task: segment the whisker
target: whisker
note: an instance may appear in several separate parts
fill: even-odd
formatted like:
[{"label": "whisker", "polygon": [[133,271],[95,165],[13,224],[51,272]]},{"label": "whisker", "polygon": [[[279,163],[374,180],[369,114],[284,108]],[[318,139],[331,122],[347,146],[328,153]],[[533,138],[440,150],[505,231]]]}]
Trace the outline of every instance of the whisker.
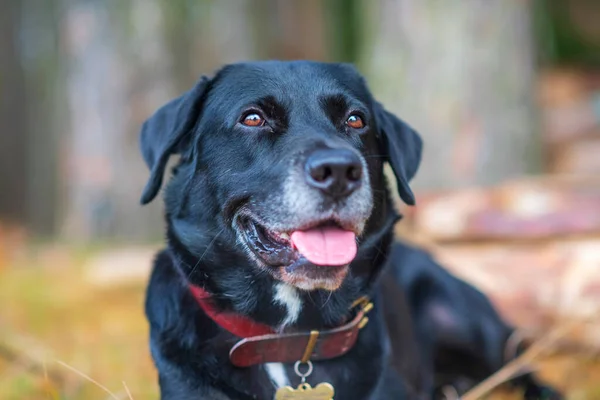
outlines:
[{"label": "whisker", "polygon": [[188,275],[188,279],[189,279],[199,265],[202,260],[207,253],[215,242],[219,235],[223,232],[225,228],[223,228],[217,233],[208,245],[202,255],[201,255],[196,263]]},{"label": "whisker", "polygon": [[306,292],[311,303],[316,306],[316,304],[310,293],[310,291],[309,291],[307,292]]},{"label": "whisker", "polygon": [[333,292],[334,291],[329,291],[329,294],[326,300],[321,307],[322,310],[330,300],[332,296]]}]

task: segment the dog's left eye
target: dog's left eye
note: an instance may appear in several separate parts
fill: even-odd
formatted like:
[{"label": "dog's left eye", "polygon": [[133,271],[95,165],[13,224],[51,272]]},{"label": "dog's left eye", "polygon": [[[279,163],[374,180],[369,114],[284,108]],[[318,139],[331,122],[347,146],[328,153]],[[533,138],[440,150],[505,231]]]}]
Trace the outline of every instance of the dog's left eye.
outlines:
[{"label": "dog's left eye", "polygon": [[364,128],[365,125],[363,120],[360,116],[356,114],[351,114],[348,118],[345,124],[354,129],[359,129]]},{"label": "dog's left eye", "polygon": [[265,120],[258,113],[252,112],[244,116],[241,121],[242,124],[249,127],[260,127],[264,125],[265,124]]}]

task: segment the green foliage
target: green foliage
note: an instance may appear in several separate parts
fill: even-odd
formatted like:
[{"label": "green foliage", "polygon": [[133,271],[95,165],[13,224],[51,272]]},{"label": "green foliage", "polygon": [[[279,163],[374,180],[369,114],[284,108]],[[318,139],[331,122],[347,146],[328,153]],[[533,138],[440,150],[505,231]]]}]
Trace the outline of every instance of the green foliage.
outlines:
[{"label": "green foliage", "polygon": [[600,48],[597,44],[600,38],[591,37],[583,33],[581,28],[572,20],[566,2],[562,0],[535,0],[534,5],[534,25],[539,47],[541,62],[553,65],[575,65],[593,67],[600,67]]},{"label": "green foliage", "polygon": [[362,15],[361,0],[331,0],[326,2],[327,10],[327,26],[330,27],[330,33],[332,40],[329,45],[336,61],[356,63],[358,61],[364,41],[365,35],[366,22]]}]

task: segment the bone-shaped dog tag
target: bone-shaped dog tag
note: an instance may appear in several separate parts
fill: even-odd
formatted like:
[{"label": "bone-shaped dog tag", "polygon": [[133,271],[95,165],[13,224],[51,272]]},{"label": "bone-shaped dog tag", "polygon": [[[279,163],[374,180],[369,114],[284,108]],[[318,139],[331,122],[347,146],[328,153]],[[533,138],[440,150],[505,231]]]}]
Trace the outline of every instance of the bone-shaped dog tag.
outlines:
[{"label": "bone-shaped dog tag", "polygon": [[275,400],[333,400],[334,393],[334,389],[332,385],[328,383],[320,383],[314,389],[307,383],[300,384],[295,390],[291,386],[286,386],[277,390]]}]

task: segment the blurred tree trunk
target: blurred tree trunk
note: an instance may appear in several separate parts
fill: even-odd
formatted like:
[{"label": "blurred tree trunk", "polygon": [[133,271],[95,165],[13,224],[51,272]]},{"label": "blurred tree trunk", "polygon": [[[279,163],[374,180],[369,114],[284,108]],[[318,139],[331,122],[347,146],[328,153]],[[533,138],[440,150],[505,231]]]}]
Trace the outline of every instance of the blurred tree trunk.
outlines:
[{"label": "blurred tree trunk", "polygon": [[64,117],[63,108],[64,101],[61,97],[59,88],[61,84],[59,66],[60,52],[57,45],[58,24],[56,1],[39,2],[30,0],[0,2],[0,97],[0,120],[3,124],[0,139],[0,219],[18,224],[39,235],[48,235],[54,232],[59,192],[57,154],[59,136],[61,132],[60,123]]},{"label": "blurred tree trunk", "polygon": [[60,161],[61,157],[59,153],[60,141],[65,131],[66,107],[64,88],[64,54],[59,45],[61,10],[59,2],[55,0],[49,0],[42,3],[35,0],[21,0],[21,14],[22,26],[20,30],[20,39],[21,61],[24,66],[26,83],[24,92],[27,104],[28,156],[27,203],[28,226],[38,235],[48,236],[54,233],[59,219],[58,211],[61,200],[61,183],[59,179]]},{"label": "blurred tree trunk", "polygon": [[27,187],[28,167],[27,146],[28,142],[27,119],[27,106],[25,98],[25,83],[21,60],[18,47],[19,42],[18,38],[21,20],[20,15],[20,5],[18,0],[7,0],[0,3],[0,120],[3,124],[0,128],[0,220],[14,224],[25,224],[27,220]]},{"label": "blurred tree trunk", "polygon": [[423,163],[414,182],[416,189],[449,188],[475,184],[485,185],[538,170],[540,164],[539,143],[533,103],[534,61],[529,2],[520,0],[473,0],[455,1],[433,0],[381,0],[373,14],[370,0],[363,3],[364,13],[371,12],[370,19],[374,30],[370,45],[363,54],[360,62],[369,75],[372,89],[385,104],[420,132],[425,142]]},{"label": "blurred tree trunk", "polygon": [[150,114],[150,110],[174,94],[170,73],[169,59],[163,38],[163,19],[157,0],[136,0],[128,2],[78,0],[65,3],[63,46],[67,53],[67,96],[69,108],[69,128],[65,138],[63,151],[66,156],[63,180],[67,183],[65,196],[62,234],[70,240],[114,239],[159,237],[161,221],[158,202],[150,207],[156,211],[148,214],[139,204],[139,196],[149,173],[139,153],[138,134],[141,122]]}]

